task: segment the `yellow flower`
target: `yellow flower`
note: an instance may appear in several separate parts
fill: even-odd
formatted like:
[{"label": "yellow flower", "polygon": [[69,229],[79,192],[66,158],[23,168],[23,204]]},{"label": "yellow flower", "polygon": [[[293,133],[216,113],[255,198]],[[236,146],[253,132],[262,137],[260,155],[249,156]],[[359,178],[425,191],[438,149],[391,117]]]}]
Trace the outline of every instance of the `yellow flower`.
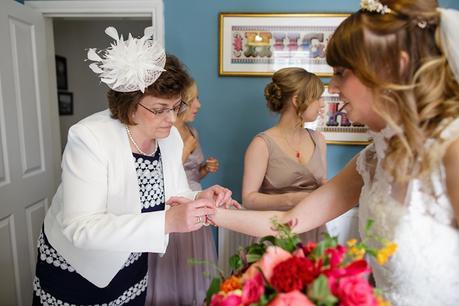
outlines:
[{"label": "yellow flower", "polygon": [[387,261],[389,257],[385,249],[382,249],[378,251],[376,258],[377,263],[380,265],[384,265]]},{"label": "yellow flower", "polygon": [[355,239],[351,239],[347,241],[347,243],[348,247],[353,247],[357,242],[357,240]]},{"label": "yellow flower", "polygon": [[383,247],[385,248],[380,249],[376,255],[376,262],[377,260],[378,264],[383,265],[387,262],[392,255],[394,255],[395,251],[397,251],[397,244],[394,242],[389,242]]},{"label": "yellow flower", "polygon": [[351,247],[350,252],[350,254],[354,256],[357,259],[362,259],[364,257],[365,253],[365,249],[361,248],[353,247]]},{"label": "yellow flower", "polygon": [[377,301],[377,305],[380,306],[391,306],[391,303],[383,298],[382,296],[378,295],[376,297]]},{"label": "yellow flower", "polygon": [[385,247],[386,251],[387,252],[389,256],[391,256],[396,252],[397,248],[398,247],[396,243],[392,242],[388,243]]},{"label": "yellow flower", "polygon": [[388,242],[383,248],[379,250],[376,257],[376,262],[377,260],[378,264],[383,265],[388,261],[389,257],[390,257],[396,252],[397,248],[397,244],[392,242]]}]

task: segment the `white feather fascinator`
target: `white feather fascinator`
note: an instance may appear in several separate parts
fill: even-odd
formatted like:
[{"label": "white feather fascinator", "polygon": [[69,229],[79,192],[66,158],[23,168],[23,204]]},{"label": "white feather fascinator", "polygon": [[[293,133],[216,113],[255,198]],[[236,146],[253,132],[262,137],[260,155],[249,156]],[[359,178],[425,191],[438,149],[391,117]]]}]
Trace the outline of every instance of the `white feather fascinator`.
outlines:
[{"label": "white feather fascinator", "polygon": [[166,55],[164,50],[157,42],[152,40],[153,32],[153,27],[147,27],[144,31],[144,36],[140,38],[133,38],[130,33],[127,40],[123,40],[123,35],[119,36],[117,30],[113,27],[108,27],[104,32],[115,40],[107,49],[97,51],[95,48],[89,48],[87,55],[87,59],[96,62],[89,65],[90,69],[98,75],[103,83],[107,84],[112,90],[120,92],[131,92],[139,90],[143,92],[147,87],[155,82],[164,70],[166,59]]}]

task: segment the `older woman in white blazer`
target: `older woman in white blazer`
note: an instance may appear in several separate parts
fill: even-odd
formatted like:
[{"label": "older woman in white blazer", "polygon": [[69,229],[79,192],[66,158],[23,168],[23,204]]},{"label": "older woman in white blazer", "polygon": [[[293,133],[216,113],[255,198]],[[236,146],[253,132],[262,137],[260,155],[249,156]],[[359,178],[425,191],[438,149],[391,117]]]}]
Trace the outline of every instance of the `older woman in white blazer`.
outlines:
[{"label": "older woman in white blazer", "polygon": [[[150,71],[143,76],[137,70],[137,79],[123,79],[124,75],[118,78],[118,84],[108,83],[111,88],[108,94],[109,109],[90,116],[71,127],[62,162],[62,180],[44,222],[43,230],[39,237],[36,276],[34,280],[34,305],[144,305],[146,292],[148,252],[165,253],[168,242],[168,233],[193,231],[205,224],[208,215],[213,213],[215,205],[232,203],[231,192],[226,188],[214,186],[198,193],[190,190],[181,161],[183,144],[180,135],[173,125],[177,115],[183,108],[181,93],[191,80],[178,59],[163,52],[148,53],[159,71],[155,74]],[[101,71],[107,67],[108,56],[104,65],[90,67],[101,75],[103,82],[108,82]],[[117,43],[129,49],[129,42],[118,39]],[[139,73],[142,81],[153,74],[153,80],[139,84]],[[143,44],[147,39],[133,39],[131,43]],[[125,74],[136,65],[132,64],[123,70]],[[113,28],[107,28],[108,34],[113,37]],[[187,202],[177,196],[188,198]],[[105,59],[100,58],[101,65]]]}]

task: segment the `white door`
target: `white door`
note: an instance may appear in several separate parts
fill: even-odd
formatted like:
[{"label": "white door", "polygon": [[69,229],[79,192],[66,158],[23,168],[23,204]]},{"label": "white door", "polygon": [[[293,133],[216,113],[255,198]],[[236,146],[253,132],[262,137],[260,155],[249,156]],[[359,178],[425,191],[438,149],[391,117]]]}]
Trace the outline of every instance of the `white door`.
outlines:
[{"label": "white door", "polygon": [[32,295],[32,279],[34,272],[36,257],[36,241],[43,219],[56,187],[55,162],[56,157],[55,146],[51,137],[53,129],[59,129],[51,123],[49,84],[49,71],[46,53],[45,22],[41,14],[11,0],[1,0],[0,5],[0,276],[0,305],[31,305]]}]

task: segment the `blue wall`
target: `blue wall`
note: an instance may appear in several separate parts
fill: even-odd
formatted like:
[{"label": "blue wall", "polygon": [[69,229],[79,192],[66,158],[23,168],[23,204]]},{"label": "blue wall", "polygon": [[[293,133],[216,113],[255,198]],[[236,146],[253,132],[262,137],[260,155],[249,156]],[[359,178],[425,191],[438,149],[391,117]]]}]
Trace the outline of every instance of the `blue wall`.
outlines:
[{"label": "blue wall", "polygon": [[[263,94],[264,87],[269,81],[269,77],[218,77],[218,13],[223,12],[350,12],[358,10],[360,0],[337,0],[321,1],[299,0],[225,0],[165,0],[165,24],[166,50],[178,56],[188,67],[199,85],[201,101],[203,105],[195,124],[199,132],[205,154],[214,156],[220,160],[221,169],[218,173],[208,176],[204,181],[205,186],[217,183],[233,189],[235,198],[240,200],[240,195],[244,152],[253,136],[273,125],[277,118],[267,111]],[[336,174],[350,159],[354,155],[361,150],[362,146],[328,145],[328,172],[329,178]],[[459,10],[459,0],[439,1],[445,7],[453,7]]]}]

